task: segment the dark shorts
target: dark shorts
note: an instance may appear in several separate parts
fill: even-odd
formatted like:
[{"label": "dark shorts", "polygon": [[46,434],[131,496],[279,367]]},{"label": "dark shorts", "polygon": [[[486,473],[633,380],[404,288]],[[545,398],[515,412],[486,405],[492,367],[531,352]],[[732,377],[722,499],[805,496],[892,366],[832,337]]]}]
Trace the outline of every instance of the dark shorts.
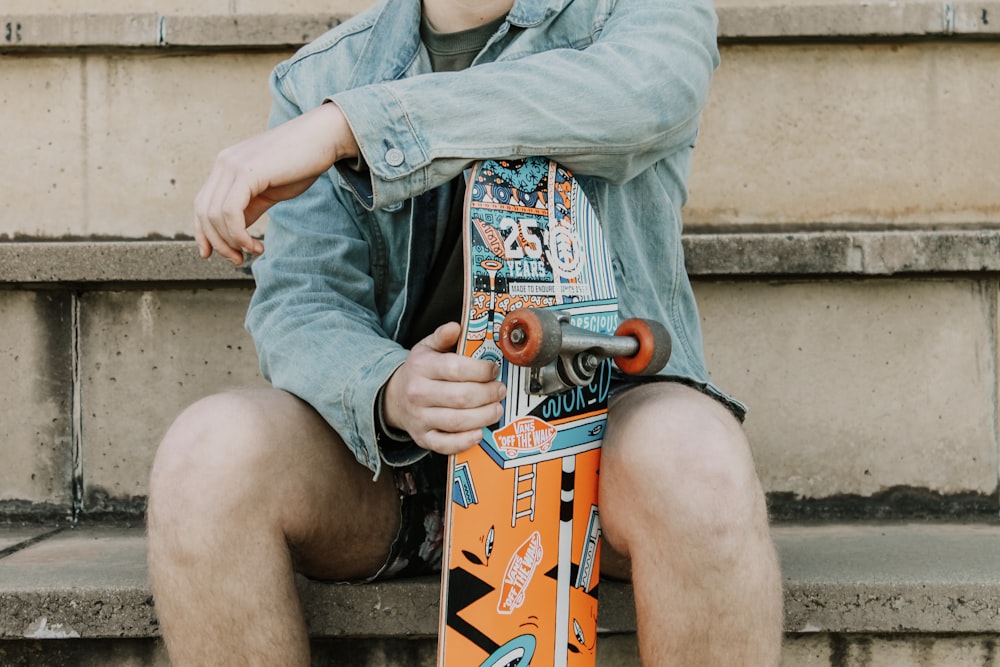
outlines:
[{"label": "dark shorts", "polygon": [[[444,515],[447,498],[447,457],[431,453],[414,463],[403,467],[393,468],[392,472],[400,498],[401,526],[385,564],[371,580],[425,575],[440,572],[442,559],[444,531]],[[690,386],[719,401],[742,422],[745,414],[745,407],[709,387],[704,387],[685,382]],[[640,383],[625,380],[613,382],[612,397]]]},{"label": "dark shorts", "polygon": [[444,511],[447,500],[447,488],[446,484],[448,463],[447,456],[431,453],[412,464],[391,469],[399,493],[401,522],[399,531],[384,566],[375,576],[375,580],[422,575],[440,571],[444,536]]}]

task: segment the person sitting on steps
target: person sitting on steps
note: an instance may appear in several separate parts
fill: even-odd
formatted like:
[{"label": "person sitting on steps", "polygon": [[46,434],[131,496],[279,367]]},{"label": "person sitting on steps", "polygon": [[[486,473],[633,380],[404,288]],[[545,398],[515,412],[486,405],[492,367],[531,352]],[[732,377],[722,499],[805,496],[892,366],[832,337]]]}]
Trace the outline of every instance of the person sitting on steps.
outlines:
[{"label": "person sitting on steps", "polygon": [[[179,416],[160,443],[151,474],[148,513],[149,564],[156,608],[173,665],[308,665],[310,644],[293,574],[324,580],[358,582],[439,571],[446,456],[478,444],[482,427],[498,421],[504,389],[491,363],[456,355],[461,305],[461,209],[464,170],[474,159],[545,156],[574,171],[605,229],[624,316],[660,320],[673,336],[674,354],[656,382],[615,378],[599,480],[605,575],[633,581],[641,659],[644,665],[777,665],[782,637],[782,589],[761,487],[741,424],[746,408],[712,384],[705,365],[698,312],[683,261],[680,214],[701,113],[718,59],[715,14],[709,0],[382,0],[300,50],[273,71],[271,129],[220,152],[195,202],[195,238],[204,258],[216,252],[238,264],[251,253],[256,287],[246,320],[271,389],[227,391],[198,401]],[[246,230],[267,211],[266,246]]]}]

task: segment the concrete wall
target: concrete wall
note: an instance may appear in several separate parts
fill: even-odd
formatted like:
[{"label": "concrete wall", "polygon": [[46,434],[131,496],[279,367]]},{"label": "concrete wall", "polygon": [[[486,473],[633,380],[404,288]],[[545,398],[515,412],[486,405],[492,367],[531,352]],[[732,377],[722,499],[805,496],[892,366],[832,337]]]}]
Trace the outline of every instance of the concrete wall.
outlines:
[{"label": "concrete wall", "polygon": [[[866,227],[1000,224],[1000,182],[993,147],[1000,144],[1000,126],[992,120],[1000,103],[1000,45],[994,41],[960,39],[992,24],[942,28],[928,37],[927,31],[942,20],[940,3],[913,2],[852,4],[838,1],[797,8],[762,7],[760,2],[720,1],[723,64],[715,80],[697,152],[686,219],[690,230],[776,227]],[[315,36],[366,2],[297,2],[276,7],[260,0],[218,0],[208,3],[106,2],[96,16],[85,2],[11,0],[0,17],[0,26],[13,25],[16,35],[0,46],[0,120],[9,128],[0,175],[0,235],[42,237],[99,235],[132,238],[190,235],[190,205],[218,150],[265,127],[269,103],[266,81],[270,69],[294,50],[292,43]],[[830,22],[859,33],[859,43],[814,42]],[[753,30],[776,15],[787,17],[760,37]],[[971,4],[951,3],[962,16],[974,16]],[[865,35],[865,25],[875,26],[882,34]]]},{"label": "concrete wall", "polygon": [[[778,499],[823,505],[818,511],[851,513],[864,500],[871,512],[995,512],[998,477],[997,398],[997,333],[998,287],[994,279],[928,278],[811,281],[697,281],[710,365],[720,386],[751,404],[747,427],[766,490]],[[252,342],[240,326],[250,290],[241,287],[209,289],[93,290],[72,298],[50,291],[0,291],[0,372],[24,381],[7,387],[0,431],[11,464],[0,469],[0,500],[36,504],[36,510],[70,507],[76,478],[83,512],[141,512],[146,494],[146,479],[157,442],[175,415],[188,404],[209,393],[231,387],[261,385]],[[893,490],[911,494],[909,498],[891,498]]]}]

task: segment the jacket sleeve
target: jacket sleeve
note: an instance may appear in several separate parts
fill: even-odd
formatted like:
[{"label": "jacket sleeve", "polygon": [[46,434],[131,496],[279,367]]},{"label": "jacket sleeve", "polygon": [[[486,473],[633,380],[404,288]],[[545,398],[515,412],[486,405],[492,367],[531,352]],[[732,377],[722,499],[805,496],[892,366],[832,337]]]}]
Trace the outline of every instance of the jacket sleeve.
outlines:
[{"label": "jacket sleeve", "polygon": [[[245,323],[254,340],[264,376],[276,387],[289,391],[312,405],[348,444],[360,462],[378,473],[381,463],[376,440],[374,410],[376,394],[407,354],[384,330],[373,273],[370,231],[359,224],[353,197],[344,202],[334,184],[335,172],[323,174],[305,194],[271,208],[265,253],[252,264],[257,287]],[[272,77],[273,104],[271,123],[275,125],[300,113],[297,104],[283,95]]]},{"label": "jacket sleeve", "polygon": [[717,19],[710,0],[619,0],[602,25],[598,26],[587,44],[533,53],[518,48],[517,38],[499,60],[454,73],[429,74],[361,87],[328,97],[341,107],[350,122],[371,172],[372,196],[366,205],[376,207],[395,203],[451,179],[472,159],[540,155],[555,158],[577,173],[597,177],[616,184],[625,182],[679,148],[688,148],[694,141],[712,75],[719,62],[716,40]]}]

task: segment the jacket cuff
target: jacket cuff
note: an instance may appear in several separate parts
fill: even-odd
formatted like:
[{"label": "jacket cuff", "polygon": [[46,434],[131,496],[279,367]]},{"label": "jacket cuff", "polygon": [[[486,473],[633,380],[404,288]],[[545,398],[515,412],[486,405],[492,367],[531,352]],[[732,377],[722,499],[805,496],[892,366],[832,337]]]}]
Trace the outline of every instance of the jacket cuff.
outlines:
[{"label": "jacket cuff", "polygon": [[[378,462],[376,470],[380,470],[382,462],[391,467],[402,467],[413,463],[423,458],[428,452],[415,443],[408,433],[391,427],[384,420],[384,398],[385,382],[377,390],[371,413],[371,421],[374,447],[377,451]],[[393,366],[393,371],[399,366]]]},{"label": "jacket cuff", "polygon": [[[403,106],[386,86],[371,85],[342,92],[326,98],[325,102],[333,102],[340,107],[357,141],[362,157],[370,175],[369,182],[362,185],[361,173],[355,172],[353,179],[344,176],[364,206],[370,210],[402,201],[428,189],[428,170],[431,160],[415,131],[409,123]],[[370,186],[370,198],[365,192]],[[371,113],[372,108],[379,113]]]}]

